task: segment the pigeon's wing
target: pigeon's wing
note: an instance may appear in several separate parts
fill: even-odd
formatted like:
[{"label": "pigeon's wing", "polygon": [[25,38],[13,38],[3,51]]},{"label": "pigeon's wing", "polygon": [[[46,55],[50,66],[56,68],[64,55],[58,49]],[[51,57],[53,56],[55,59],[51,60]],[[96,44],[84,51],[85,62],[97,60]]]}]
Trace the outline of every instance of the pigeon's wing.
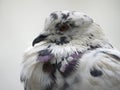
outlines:
[{"label": "pigeon's wing", "polygon": [[84,84],[88,84],[89,88],[91,87],[92,90],[120,90],[120,52],[116,50],[110,49],[98,49],[91,51],[83,56],[83,58],[79,61],[81,61],[80,64],[80,69],[82,73],[81,75],[82,77],[82,81],[83,79]]}]

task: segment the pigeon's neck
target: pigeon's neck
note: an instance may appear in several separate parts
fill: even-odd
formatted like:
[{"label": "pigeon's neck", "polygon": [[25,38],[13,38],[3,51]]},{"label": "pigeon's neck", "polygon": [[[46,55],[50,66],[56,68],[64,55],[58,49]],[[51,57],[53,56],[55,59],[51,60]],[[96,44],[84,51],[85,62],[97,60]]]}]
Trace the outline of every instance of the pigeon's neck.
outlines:
[{"label": "pigeon's neck", "polygon": [[86,53],[84,52],[92,50],[99,48],[112,48],[111,44],[110,44],[106,41],[97,39],[93,40],[88,40],[90,39],[86,40],[82,40],[84,41],[78,40],[74,40],[67,44],[60,45],[52,44],[49,48],[49,49],[55,56],[60,58],[68,56],[76,52]]},{"label": "pigeon's neck", "polygon": [[[77,48],[81,51],[83,51],[90,50],[98,48],[112,48],[112,46],[107,39],[103,38],[104,37],[100,38],[102,37],[99,38],[86,36],[87,37],[85,37],[81,39],[81,38],[74,40],[70,42],[71,46],[79,47]],[[92,34],[92,36],[93,36],[93,35]]]},{"label": "pigeon's neck", "polygon": [[109,41],[106,37],[102,31],[102,29],[100,28],[101,27],[95,24],[91,25],[88,30],[88,27],[86,31],[87,32],[80,34],[81,33],[76,33],[78,34],[73,37],[74,38],[70,43],[71,45],[77,47],[77,45],[80,49],[81,50],[86,51],[87,50],[99,48],[113,48]]},{"label": "pigeon's neck", "polygon": [[81,32],[76,34],[77,35],[72,36],[72,40],[69,40],[71,41],[65,44],[59,45],[58,43],[58,45],[54,43],[52,43],[52,44],[50,48],[50,49],[54,55],[63,56],[71,55],[72,53],[77,52],[84,52],[90,50],[92,50],[98,48],[113,48],[112,46],[106,38],[104,34],[103,35],[102,30],[98,25],[94,24],[90,27],[89,28],[91,29],[87,30],[86,31],[86,32],[81,34]]}]

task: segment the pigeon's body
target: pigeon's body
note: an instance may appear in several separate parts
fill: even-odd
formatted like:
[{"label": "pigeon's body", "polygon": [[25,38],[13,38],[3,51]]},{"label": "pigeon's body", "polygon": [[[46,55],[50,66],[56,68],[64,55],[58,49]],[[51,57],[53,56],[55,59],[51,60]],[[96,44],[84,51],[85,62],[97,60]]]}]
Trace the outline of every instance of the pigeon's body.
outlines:
[{"label": "pigeon's body", "polygon": [[120,52],[114,49],[112,46],[105,37],[101,30],[100,26],[96,25],[87,15],[77,12],[74,12],[64,11],[62,12],[55,12],[50,15],[51,16],[47,18],[47,20],[45,24],[45,29],[44,33],[39,36],[34,40],[33,45],[30,49],[26,51],[25,56],[24,54],[23,69],[21,75],[21,81],[23,81],[25,86],[25,90],[120,90]]}]

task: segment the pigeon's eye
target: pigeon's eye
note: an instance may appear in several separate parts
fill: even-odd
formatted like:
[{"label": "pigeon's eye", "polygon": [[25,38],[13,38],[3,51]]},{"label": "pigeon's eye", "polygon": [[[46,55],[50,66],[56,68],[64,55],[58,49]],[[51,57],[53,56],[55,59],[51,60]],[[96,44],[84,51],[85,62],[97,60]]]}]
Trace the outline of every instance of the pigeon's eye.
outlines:
[{"label": "pigeon's eye", "polygon": [[69,29],[69,25],[65,24],[62,24],[59,29],[59,30],[63,32],[68,30]]}]

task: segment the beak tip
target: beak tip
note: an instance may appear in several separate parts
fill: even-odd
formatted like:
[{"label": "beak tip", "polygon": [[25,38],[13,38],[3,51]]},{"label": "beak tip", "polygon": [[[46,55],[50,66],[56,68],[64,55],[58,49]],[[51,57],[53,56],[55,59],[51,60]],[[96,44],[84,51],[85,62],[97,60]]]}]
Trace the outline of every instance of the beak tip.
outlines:
[{"label": "beak tip", "polygon": [[35,44],[33,42],[32,44],[33,48]]},{"label": "beak tip", "polygon": [[33,39],[32,46],[34,47],[36,43],[39,43],[35,41],[37,40],[35,39],[34,41]]},{"label": "beak tip", "polygon": [[35,44],[36,44],[44,40],[46,40],[44,39],[48,36],[44,35],[39,35],[38,37],[33,40],[32,45],[34,48]]}]

